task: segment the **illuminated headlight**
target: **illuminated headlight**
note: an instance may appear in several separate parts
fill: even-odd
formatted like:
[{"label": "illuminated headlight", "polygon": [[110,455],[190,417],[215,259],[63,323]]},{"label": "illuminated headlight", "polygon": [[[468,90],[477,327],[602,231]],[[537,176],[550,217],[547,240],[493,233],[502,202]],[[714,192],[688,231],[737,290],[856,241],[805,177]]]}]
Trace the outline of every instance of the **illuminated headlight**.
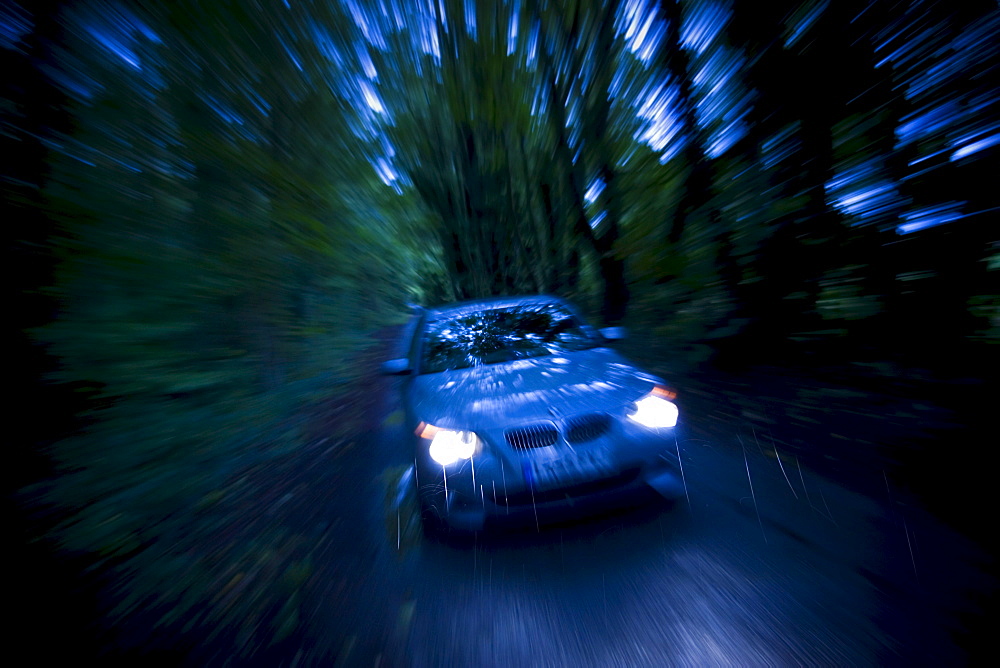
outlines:
[{"label": "illuminated headlight", "polygon": [[420,436],[431,441],[429,448],[429,454],[434,461],[443,466],[447,466],[463,459],[469,459],[479,452],[481,448],[481,442],[476,433],[471,431],[460,431],[440,428],[423,424],[417,429]]},{"label": "illuminated headlight", "polygon": [[658,386],[649,394],[636,401],[635,410],[629,414],[629,418],[645,427],[654,429],[674,427],[677,423],[679,412],[677,406],[670,399],[675,398],[676,394],[664,388]]}]

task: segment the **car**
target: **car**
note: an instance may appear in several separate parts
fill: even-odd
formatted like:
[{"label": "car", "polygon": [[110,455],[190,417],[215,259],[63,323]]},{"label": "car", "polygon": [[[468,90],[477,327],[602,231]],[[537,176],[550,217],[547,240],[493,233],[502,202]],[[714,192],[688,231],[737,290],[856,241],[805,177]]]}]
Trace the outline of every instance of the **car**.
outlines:
[{"label": "car", "polygon": [[677,434],[679,415],[675,391],[661,379],[630,364],[608,344],[626,334],[622,328],[593,329],[564,299],[546,295],[471,301],[417,311],[402,340],[406,355],[382,363],[382,374],[400,376],[405,430],[414,451],[412,474],[425,528],[468,533],[505,525],[538,527],[552,520],[586,518],[648,497],[675,500],[685,495]]}]

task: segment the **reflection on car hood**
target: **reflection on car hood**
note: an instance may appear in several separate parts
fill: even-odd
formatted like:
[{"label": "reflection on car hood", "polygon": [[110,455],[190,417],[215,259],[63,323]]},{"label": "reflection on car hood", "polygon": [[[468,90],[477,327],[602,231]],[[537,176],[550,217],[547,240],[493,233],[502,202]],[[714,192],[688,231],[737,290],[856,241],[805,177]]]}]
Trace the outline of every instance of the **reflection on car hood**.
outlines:
[{"label": "reflection on car hood", "polygon": [[479,430],[509,427],[534,420],[556,418],[585,412],[614,410],[650,391],[658,379],[633,367],[608,347],[418,376],[414,378],[410,396],[415,416],[438,427]]}]

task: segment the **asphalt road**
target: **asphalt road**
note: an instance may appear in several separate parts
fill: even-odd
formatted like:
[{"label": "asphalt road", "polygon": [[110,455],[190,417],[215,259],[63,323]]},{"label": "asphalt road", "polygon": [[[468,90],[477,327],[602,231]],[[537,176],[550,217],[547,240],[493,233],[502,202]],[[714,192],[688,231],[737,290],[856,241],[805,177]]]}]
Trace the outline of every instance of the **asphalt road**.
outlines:
[{"label": "asphalt road", "polygon": [[[972,662],[961,633],[982,614],[976,599],[995,586],[986,556],[967,539],[950,530],[885,480],[881,492],[863,494],[823,477],[740,423],[686,414],[680,443],[688,498],[672,506],[656,506],[590,522],[511,535],[477,538],[470,544],[444,544],[424,539],[414,516],[412,496],[396,497],[396,484],[410,462],[401,437],[405,430],[392,382],[382,386],[385,398],[370,432],[336,454],[337,479],[314,496],[312,517],[324,519],[315,529],[320,544],[310,591],[302,602],[301,631],[260,660],[288,665],[431,666],[605,666],[964,665]],[[318,457],[316,467],[331,463]]]}]

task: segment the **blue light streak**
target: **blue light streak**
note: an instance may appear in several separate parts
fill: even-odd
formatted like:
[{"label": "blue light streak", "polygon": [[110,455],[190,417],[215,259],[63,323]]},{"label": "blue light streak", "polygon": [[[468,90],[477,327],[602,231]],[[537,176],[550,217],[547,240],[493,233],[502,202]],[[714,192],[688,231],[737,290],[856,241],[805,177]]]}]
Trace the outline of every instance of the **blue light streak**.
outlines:
[{"label": "blue light streak", "polygon": [[598,199],[606,186],[603,180],[599,178],[595,178],[587,189],[585,195],[585,199],[588,204],[594,204]]},{"label": "blue light streak", "polygon": [[903,214],[903,219],[909,221],[896,227],[897,233],[902,235],[955,221],[967,217],[959,210],[966,202],[950,202],[943,204],[923,208]]},{"label": "blue light streak", "polygon": [[656,6],[646,0],[632,0],[625,5],[623,22],[624,32],[624,38],[630,52],[634,54],[644,65],[648,65],[652,58],[660,48],[661,43],[667,27],[665,23],[657,18]]},{"label": "blue light streak", "polygon": [[950,157],[950,161],[956,161],[974,154],[993,146],[1000,144],[1000,134],[996,134],[967,144],[954,152]]},{"label": "blue light streak", "polygon": [[645,85],[636,100],[639,107],[636,111],[637,117],[645,122],[642,128],[633,136],[636,140],[647,144],[655,152],[662,153],[660,160],[663,164],[678,154],[684,147],[686,140],[680,133],[682,126],[680,121],[678,104],[679,89],[665,77],[658,82],[650,82]]},{"label": "blue light streak", "polygon": [[685,8],[680,34],[681,44],[695,55],[700,56],[714,43],[731,18],[731,10],[730,3],[716,2],[709,1],[697,3],[690,9]]},{"label": "blue light streak", "polygon": [[[812,7],[804,6],[795,14],[800,15],[792,18],[791,25],[786,30],[785,48],[790,48],[801,39],[804,34],[812,27],[827,8],[829,4],[829,0],[821,0]],[[802,12],[803,8],[807,11]]]},{"label": "blue light streak", "polygon": [[510,56],[516,51],[518,43],[518,33],[520,17],[520,4],[519,0],[515,0],[511,9],[508,34],[507,39],[507,55]]},{"label": "blue light streak", "polygon": [[466,28],[467,33],[472,40],[477,41],[477,32],[476,11],[475,0],[465,0],[464,9]]},{"label": "blue light streak", "polygon": [[30,14],[16,3],[0,3],[0,48],[15,49],[22,38],[32,30],[33,23]]}]

